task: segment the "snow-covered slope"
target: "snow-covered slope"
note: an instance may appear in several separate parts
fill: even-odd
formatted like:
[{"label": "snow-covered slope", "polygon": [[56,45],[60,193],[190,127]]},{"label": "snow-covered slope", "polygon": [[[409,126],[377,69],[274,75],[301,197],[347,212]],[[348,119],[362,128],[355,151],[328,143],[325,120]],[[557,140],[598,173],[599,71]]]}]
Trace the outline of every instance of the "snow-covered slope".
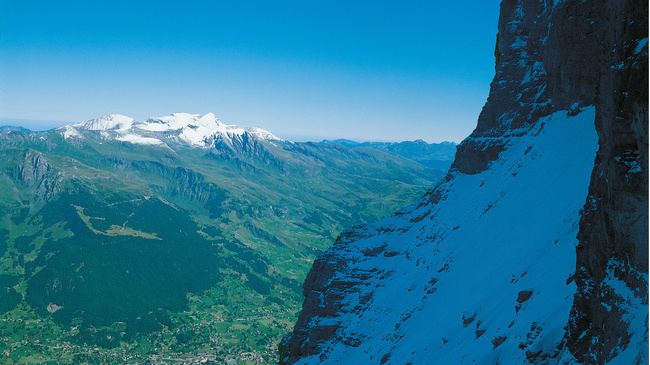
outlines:
[{"label": "snow-covered slope", "polygon": [[339,236],[334,246],[317,259],[304,284],[305,302],[293,332],[280,343],[282,364],[606,364],[639,364],[648,362],[648,207],[648,91],[647,2],[628,0],[581,1],[503,0],[495,53],[496,69],[489,96],[472,134],[458,146],[456,158],[445,180],[417,203],[376,224],[353,228]]},{"label": "snow-covered slope", "polygon": [[322,280],[308,281],[313,287],[305,287],[309,300],[319,300],[312,305],[327,307],[340,295],[345,297],[336,304],[336,311],[309,318],[309,331],[329,329],[337,334],[320,343],[318,353],[300,359],[297,363],[366,364],[383,362],[428,364],[430,359],[449,364],[495,362],[499,359],[509,359],[510,363],[522,363],[529,356],[547,356],[555,353],[564,333],[576,288],[571,278],[575,270],[575,251],[580,211],[587,195],[591,169],[598,146],[598,139],[594,124],[594,107],[587,107],[576,116],[568,116],[566,111],[560,111],[540,121],[523,135],[510,137],[506,151],[486,170],[477,174],[456,173],[415,207],[406,208],[405,212],[370,226],[353,230],[338,242],[333,251],[319,260],[318,265],[331,266],[342,262],[344,268]]},{"label": "snow-covered slope", "polygon": [[281,139],[269,132],[260,128],[244,128],[223,123],[212,112],[204,115],[182,113],[175,113],[167,116],[152,118],[142,122],[136,121],[132,118],[117,114],[108,115],[81,123],[62,127],[60,131],[64,138],[83,138],[84,134],[90,133],[94,135],[98,134],[102,138],[144,145],[162,145],[172,143],[180,143],[190,146],[204,148],[212,147],[216,139],[231,146],[240,142],[248,136],[258,140],[281,141]]},{"label": "snow-covered slope", "polygon": [[128,117],[120,114],[113,114],[106,116],[97,118],[89,120],[83,123],[73,126],[82,129],[86,130],[99,131],[108,131],[110,130],[124,132],[129,130],[132,126],[134,121],[133,118]]}]

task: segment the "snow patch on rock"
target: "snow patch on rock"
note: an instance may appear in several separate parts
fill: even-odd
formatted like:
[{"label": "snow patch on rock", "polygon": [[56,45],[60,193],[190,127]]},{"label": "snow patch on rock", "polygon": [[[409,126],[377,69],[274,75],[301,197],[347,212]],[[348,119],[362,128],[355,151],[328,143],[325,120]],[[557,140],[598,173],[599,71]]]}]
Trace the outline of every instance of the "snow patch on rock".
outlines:
[{"label": "snow patch on rock", "polygon": [[155,138],[145,137],[134,134],[125,134],[114,138],[119,141],[143,145],[160,145],[164,143],[160,140]]}]

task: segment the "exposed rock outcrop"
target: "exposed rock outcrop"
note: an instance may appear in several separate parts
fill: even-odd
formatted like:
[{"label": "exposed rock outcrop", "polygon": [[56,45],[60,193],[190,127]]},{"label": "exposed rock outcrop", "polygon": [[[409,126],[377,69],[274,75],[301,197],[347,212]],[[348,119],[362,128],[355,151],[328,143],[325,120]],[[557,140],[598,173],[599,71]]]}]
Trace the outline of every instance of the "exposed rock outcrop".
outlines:
[{"label": "exposed rock outcrop", "polygon": [[[246,163],[246,159],[253,159],[258,162],[261,162],[267,165],[272,166],[280,170],[284,168],[284,162],[273,154],[264,144],[270,142],[261,140],[247,132],[237,136],[230,136],[230,139],[225,139],[221,136],[217,136],[213,142],[213,146],[210,151],[210,155],[216,158],[222,158],[239,162],[239,166],[243,169],[247,168],[252,169],[254,168],[252,164]],[[286,142],[275,142],[284,144]]]},{"label": "exposed rock outcrop", "polygon": [[14,180],[17,183],[24,187],[29,188],[37,200],[48,200],[52,198],[61,190],[62,176],[46,159],[41,153],[31,150],[26,150],[23,154],[22,158],[9,174]]},{"label": "exposed rock outcrop", "polygon": [[[601,363],[620,356],[630,363],[636,359],[647,359],[648,225],[648,29],[648,1],[608,1],[592,3],[573,9],[585,18],[591,14],[596,14],[596,22],[603,28],[596,32],[601,52],[598,68],[593,74],[598,76],[594,89],[598,90],[595,100],[597,108],[596,122],[600,146],[592,175],[589,193],[580,224],[576,279],[578,287],[567,333],[567,343],[572,354],[582,363]],[[635,333],[643,336],[632,338]]]}]

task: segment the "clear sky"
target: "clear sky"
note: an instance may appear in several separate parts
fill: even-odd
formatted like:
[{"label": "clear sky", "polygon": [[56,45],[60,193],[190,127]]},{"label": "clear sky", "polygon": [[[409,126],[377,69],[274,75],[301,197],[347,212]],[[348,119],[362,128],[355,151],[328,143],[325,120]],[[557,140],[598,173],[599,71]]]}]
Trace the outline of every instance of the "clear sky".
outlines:
[{"label": "clear sky", "polygon": [[245,126],[260,126],[284,137],[297,139],[344,138],[363,140],[402,140],[419,138],[430,141],[460,140],[472,131],[487,94],[494,69],[493,53],[498,19],[498,0],[309,1],[260,0],[204,1],[66,1],[0,0],[0,119],[39,130],[111,113],[125,114],[140,119],[177,112],[205,113],[212,111],[224,121]]}]

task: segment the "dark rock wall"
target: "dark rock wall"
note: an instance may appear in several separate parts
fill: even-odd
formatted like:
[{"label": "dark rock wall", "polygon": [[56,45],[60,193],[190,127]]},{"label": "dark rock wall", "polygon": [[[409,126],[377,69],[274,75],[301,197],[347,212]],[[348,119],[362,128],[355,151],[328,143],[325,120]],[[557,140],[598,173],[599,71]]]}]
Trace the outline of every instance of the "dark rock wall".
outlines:
[{"label": "dark rock wall", "polygon": [[503,148],[500,138],[490,139],[516,130],[527,123],[533,123],[541,116],[557,110],[577,108],[591,104],[596,106],[596,126],[599,136],[599,149],[591,179],[589,196],[584,208],[578,237],[576,282],[578,287],[566,336],[566,344],[573,355],[582,363],[603,363],[617,355],[622,343],[624,348],[630,336],[623,310],[609,311],[619,299],[605,282],[609,272],[617,279],[622,280],[647,306],[648,235],[648,2],[636,0],[586,1],[560,1],[553,7],[551,1],[520,1],[506,0],[502,2],[496,50],[496,73],[487,102],[480,115],[477,127],[470,137],[460,145],[453,168],[466,173],[475,173],[485,169]]},{"label": "dark rock wall", "polygon": [[[362,284],[362,279],[369,279],[372,273],[359,273],[349,269],[349,257],[345,257],[341,253],[346,251],[347,244],[360,237],[361,231],[357,232],[353,229],[343,232],[337,239],[334,246],[316,259],[303,285],[303,294],[305,298],[302,310],[296,323],[293,333],[284,338],[279,346],[280,364],[290,364],[305,356],[316,354],[320,352],[319,345],[324,342],[336,337],[339,324],[335,322],[327,326],[312,327],[309,320],[313,317],[333,318],[340,314],[341,302],[347,296],[357,291],[355,287]],[[320,358],[325,359],[326,355],[321,353]],[[364,304],[360,302],[360,307]]]},{"label": "dark rock wall", "polygon": [[648,236],[648,47],[638,40],[648,37],[648,1],[623,1],[619,0],[593,3],[591,12],[601,27],[593,31],[597,46],[601,51],[598,60],[596,95],[596,125],[599,136],[599,149],[591,179],[589,195],[583,211],[578,238],[576,280],[578,288],[566,337],[569,349],[583,363],[603,363],[617,355],[621,344],[626,345],[630,337],[628,323],[623,319],[625,312],[617,306],[618,299],[606,281],[609,275],[623,281],[647,307]]}]

